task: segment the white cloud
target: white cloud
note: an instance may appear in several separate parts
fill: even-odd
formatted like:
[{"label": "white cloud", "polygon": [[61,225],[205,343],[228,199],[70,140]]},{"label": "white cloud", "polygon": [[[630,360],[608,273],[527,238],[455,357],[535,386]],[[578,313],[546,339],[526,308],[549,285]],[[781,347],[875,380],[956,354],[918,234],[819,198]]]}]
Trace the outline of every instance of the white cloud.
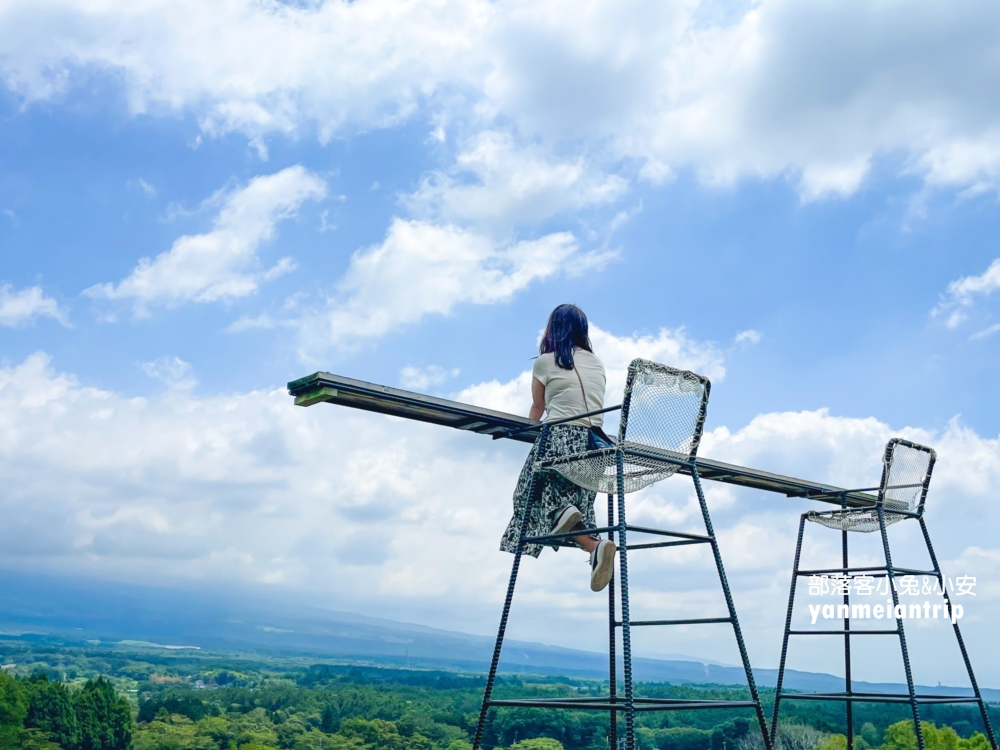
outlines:
[{"label": "white cloud", "polygon": [[[70,0],[44,5],[15,0],[0,10],[0,46],[5,83],[28,100],[57,98],[98,70],[121,76],[132,112],[158,114],[194,110],[205,133],[212,135],[235,131],[246,133],[258,149],[265,145],[259,136],[312,129],[327,140],[345,124],[374,127],[397,123],[445,81],[475,80],[482,73],[474,63],[477,38],[493,13],[485,2],[435,2],[414,4],[402,0],[356,3],[261,4],[253,2],[206,4],[187,0],[168,6],[144,0],[124,8]],[[44,49],[36,45],[42,28],[48,44]]]},{"label": "white cloud", "polygon": [[992,337],[994,335],[998,332],[1000,332],[1000,324],[994,324],[971,335],[969,340],[980,340]]},{"label": "white cloud", "polygon": [[[88,386],[53,369],[46,355],[38,354],[0,371],[0,473],[6,490],[0,498],[0,562],[5,568],[92,575],[150,582],[256,583],[308,598],[314,604],[353,610],[486,634],[495,628],[511,558],[495,549],[510,512],[510,494],[527,447],[444,429],[326,405],[296,409],[284,389],[210,396],[173,388],[151,398],[131,398]],[[984,438],[955,421],[939,434],[911,428],[896,431],[876,419],[841,418],[820,410],[762,415],[740,429],[717,428],[704,435],[703,456],[849,486],[868,486],[879,477],[881,447],[896,433],[934,445],[940,456],[927,506],[928,524],[946,571],[979,576],[984,586],[967,608],[966,638],[985,685],[1000,680],[990,622],[1000,611],[1000,591],[989,583],[1000,555],[995,538],[1000,512],[991,500],[1000,485],[1000,440]],[[773,668],[777,660],[798,514],[812,507],[807,501],[705,483],[725,562],[755,665]],[[582,557],[568,550],[523,563],[510,636],[598,649],[606,643],[606,611],[589,591]],[[656,616],[711,616],[722,603],[708,554],[687,548],[630,555],[634,611]],[[697,530],[701,520],[689,480],[679,476],[628,498],[631,522]],[[599,346],[616,380],[623,377],[619,361],[633,350],[656,351],[662,361],[709,370],[716,366],[699,345],[669,335],[617,337],[605,332]],[[924,680],[957,680],[961,661],[941,645],[951,638],[949,631],[914,632]],[[671,651],[709,655],[731,663],[716,630],[694,628],[672,633]],[[903,522],[890,531],[898,564],[922,564],[920,530]],[[815,562],[839,556],[840,535],[810,524],[806,555]],[[833,670],[836,656],[821,649],[796,655],[795,668]],[[877,561],[877,539],[852,534],[857,559]],[[896,667],[895,655],[862,665],[877,677]],[[344,555],[343,550],[360,539],[368,541],[368,556]],[[637,654],[663,649],[638,637]]]},{"label": "white cloud", "polygon": [[987,296],[1000,289],[1000,259],[995,259],[983,274],[975,276],[967,276],[950,283],[947,291],[952,298],[961,303],[968,304],[977,296]]},{"label": "white cloud", "polygon": [[756,345],[761,341],[762,337],[760,333],[752,328],[744,331],[739,332],[734,339],[734,343],[741,347],[746,348]]},{"label": "white cloud", "polygon": [[727,184],[743,177],[789,177],[798,183],[803,199],[851,193],[861,185],[873,161],[884,155],[903,154],[907,171],[921,175],[931,184],[964,186],[983,181],[996,185],[999,108],[981,104],[1000,76],[1000,65],[975,62],[996,44],[996,33],[983,31],[982,7],[928,4],[912,14],[907,6],[856,2],[802,5],[788,0],[764,0],[733,19],[699,25],[699,4],[596,3],[583,8],[560,1],[509,5],[497,54],[500,60],[484,87],[495,110],[546,136],[609,140],[617,154],[646,159],[649,170],[661,178],[682,167],[693,167],[705,182]]},{"label": "white cloud", "polygon": [[293,325],[287,321],[277,319],[269,313],[265,312],[255,316],[242,316],[227,327],[227,332],[231,333],[235,333],[252,330],[270,330],[283,325]]},{"label": "white cloud", "polygon": [[[600,165],[635,159],[647,177],[658,180],[692,167],[706,183],[727,184],[745,177],[791,178],[806,200],[851,193],[861,187],[872,165],[887,156],[931,185],[995,191],[1000,177],[1000,105],[992,94],[1000,81],[1000,64],[991,53],[1000,39],[1000,10],[985,3],[870,4],[859,0],[802,5],[791,0],[761,0],[741,12],[711,13],[700,2],[600,1],[581,6],[565,0],[487,2],[483,0],[413,4],[398,0],[288,4],[136,2],[126,8],[66,0],[42,4],[19,0],[3,5],[0,46],[4,81],[27,101],[57,98],[101,70],[120,80],[134,112],[194,112],[208,136],[239,130],[253,140],[271,133],[316,132],[324,140],[340,132],[395,125],[425,107],[438,129],[493,132],[499,125],[560,153],[570,149]],[[477,212],[489,185],[457,193],[452,200],[429,195],[459,211]],[[504,199],[529,212],[516,190]]]},{"label": "white cloud", "polygon": [[[992,262],[988,268],[982,274],[963,277],[949,283],[947,289],[940,302],[931,313],[935,316],[947,313],[948,317],[946,324],[948,328],[955,328],[967,318],[966,310],[972,306],[978,298],[991,296],[995,291],[1000,290],[1000,257]],[[982,331],[974,335],[974,338],[981,338],[991,334]]]},{"label": "white cloud", "polygon": [[149,362],[140,363],[139,367],[146,375],[171,387],[182,388],[190,388],[195,386],[197,382],[193,376],[193,369],[190,363],[186,362],[175,356],[166,355]]},{"label": "white cloud", "polygon": [[55,319],[65,326],[69,325],[67,316],[65,311],[61,309],[56,300],[45,295],[40,286],[27,287],[19,291],[13,291],[13,286],[4,283],[0,288],[0,326],[13,327],[26,324],[40,317],[47,317]]},{"label": "white cloud", "polygon": [[400,373],[400,383],[403,388],[419,391],[423,391],[433,385],[440,385],[460,375],[460,368],[447,369],[436,365],[431,365],[423,368],[412,366],[405,366]]},{"label": "white cloud", "polygon": [[377,337],[431,315],[448,315],[460,303],[489,304],[507,301],[534,281],[546,278],[565,270],[567,264],[588,262],[589,256],[578,254],[575,238],[568,232],[550,234],[535,240],[501,243],[482,235],[450,225],[440,226],[421,221],[397,219],[393,219],[383,243],[359,250],[353,255],[349,267],[330,300],[328,310],[306,319],[303,325],[307,348],[312,352],[328,346]]},{"label": "white cloud", "polygon": [[[382,596],[418,604],[429,591],[468,591],[471,603],[502,584],[504,557],[489,554],[495,543],[484,545],[484,525],[495,537],[504,523],[506,484],[523,451],[511,444],[499,450],[487,439],[358,413],[294,407],[285,389],[201,398],[188,389],[172,388],[153,398],[131,398],[79,384],[75,377],[55,372],[44,354],[36,354],[14,367],[0,368],[0,475],[8,489],[0,500],[3,514],[11,521],[0,530],[0,562],[9,568],[27,563],[42,569],[130,578],[150,576],[157,580],[278,581],[294,587],[316,582],[333,599],[344,595],[356,608]],[[338,559],[341,543],[359,536],[371,539],[378,554],[362,560]],[[168,357],[148,366],[155,375],[189,377],[187,364]],[[450,574],[456,558],[481,561],[493,557],[458,585]],[[330,578],[324,571],[332,559],[345,574]],[[475,501],[465,495],[485,481]]]},{"label": "white cloud", "polygon": [[488,131],[477,135],[467,149],[458,154],[451,169],[447,172],[435,171],[424,177],[418,189],[402,200],[413,214],[502,228],[511,223],[540,221],[562,212],[615,201],[627,191],[628,183],[620,177],[598,173],[580,157],[569,161],[556,161],[537,145],[519,148],[510,132]]},{"label": "white cloud", "polygon": [[140,190],[149,198],[155,198],[157,194],[155,187],[141,178],[127,180],[126,186],[132,190]]},{"label": "white cloud", "polygon": [[327,191],[322,179],[300,166],[293,166],[271,175],[254,177],[245,187],[217,192],[207,203],[220,206],[211,231],[205,234],[181,236],[170,249],[153,259],[142,258],[130,275],[117,284],[107,283],[91,287],[84,292],[94,298],[113,300],[132,300],[137,312],[143,314],[153,304],[175,306],[188,302],[212,302],[246,296],[256,291],[259,285],[292,270],[296,266],[291,258],[282,258],[269,269],[261,270],[257,252],[261,244],[273,238],[278,222],[294,216],[304,201],[322,199]]}]

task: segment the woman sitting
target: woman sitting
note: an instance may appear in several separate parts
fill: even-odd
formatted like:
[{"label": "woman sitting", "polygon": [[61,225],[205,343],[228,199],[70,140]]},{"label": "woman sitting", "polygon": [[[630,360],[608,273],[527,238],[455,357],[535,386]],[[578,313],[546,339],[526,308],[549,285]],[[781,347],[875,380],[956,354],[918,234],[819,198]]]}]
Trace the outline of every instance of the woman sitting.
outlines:
[{"label": "woman sitting", "polygon": [[[593,591],[602,591],[612,578],[616,548],[614,543],[585,532],[596,527],[594,508],[596,493],[576,485],[554,472],[542,472],[536,478],[536,485],[540,484],[536,502],[531,503],[528,495],[534,462],[587,451],[589,428],[603,425],[603,415],[595,415],[550,427],[544,450],[539,456],[537,442],[529,454],[520,475],[513,498],[514,513],[501,541],[501,550],[514,553],[517,548],[519,531],[524,514],[528,513],[527,536],[540,536],[550,533],[562,533],[579,529],[582,533],[570,538],[590,555],[591,587]],[[550,315],[532,371],[532,406],[528,417],[541,420],[543,412],[548,422],[602,409],[606,382],[603,362],[592,352],[587,316],[576,305],[563,304],[554,309]],[[537,558],[543,545],[529,543],[524,549],[526,554]]]}]

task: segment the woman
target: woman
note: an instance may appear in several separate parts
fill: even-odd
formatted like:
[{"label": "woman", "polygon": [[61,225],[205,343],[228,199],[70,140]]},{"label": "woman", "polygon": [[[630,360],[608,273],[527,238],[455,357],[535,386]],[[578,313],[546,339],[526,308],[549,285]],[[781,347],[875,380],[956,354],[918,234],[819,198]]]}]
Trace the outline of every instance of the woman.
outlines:
[{"label": "woman", "polygon": [[[539,347],[540,354],[533,365],[531,419],[540,419],[544,412],[547,420],[557,420],[602,409],[606,382],[603,362],[593,353],[586,314],[575,305],[563,304],[552,310]],[[535,480],[542,485],[535,502],[531,503],[528,494],[533,466],[537,460],[546,460],[587,451],[589,428],[602,426],[603,414],[550,427],[543,455],[537,455],[538,443],[532,448],[521,472],[513,498],[514,515],[502,538],[501,551],[516,552],[523,513],[529,513],[526,536],[535,536],[596,528],[594,509],[596,493],[576,485],[554,472],[542,472]],[[590,555],[592,591],[602,591],[611,580],[616,547],[612,541],[599,539],[592,534],[582,533],[571,538]],[[542,545],[528,544],[524,551],[535,558],[541,553]]]}]

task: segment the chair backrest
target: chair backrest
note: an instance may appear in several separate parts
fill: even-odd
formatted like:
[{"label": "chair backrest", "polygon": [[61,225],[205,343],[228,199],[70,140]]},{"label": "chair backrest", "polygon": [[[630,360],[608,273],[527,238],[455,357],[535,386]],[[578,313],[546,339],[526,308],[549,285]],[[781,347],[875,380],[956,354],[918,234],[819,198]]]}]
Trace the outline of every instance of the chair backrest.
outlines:
[{"label": "chair backrest", "polygon": [[896,511],[922,514],[932,473],[936,460],[936,452],[931,448],[898,438],[893,438],[887,443],[883,459],[883,470],[878,499],[887,511]]},{"label": "chair backrest", "polygon": [[630,363],[622,406],[618,441],[684,455],[694,459],[702,436],[710,389],[710,380],[693,372],[676,369],[642,359],[635,359]]}]

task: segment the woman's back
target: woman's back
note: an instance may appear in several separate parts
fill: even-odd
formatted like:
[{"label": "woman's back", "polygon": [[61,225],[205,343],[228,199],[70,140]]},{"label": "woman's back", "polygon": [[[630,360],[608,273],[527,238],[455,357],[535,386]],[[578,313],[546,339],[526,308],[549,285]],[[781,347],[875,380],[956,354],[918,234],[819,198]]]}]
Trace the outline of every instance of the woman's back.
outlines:
[{"label": "woman's back", "polygon": [[[535,360],[532,374],[545,388],[545,411],[547,420],[561,419],[603,408],[606,383],[605,368],[599,357],[583,348],[576,348],[573,353],[574,369],[564,369],[558,366],[553,352],[542,354]],[[599,426],[603,425],[603,414],[567,423],[572,425]],[[586,391],[586,403],[582,392]]]}]

